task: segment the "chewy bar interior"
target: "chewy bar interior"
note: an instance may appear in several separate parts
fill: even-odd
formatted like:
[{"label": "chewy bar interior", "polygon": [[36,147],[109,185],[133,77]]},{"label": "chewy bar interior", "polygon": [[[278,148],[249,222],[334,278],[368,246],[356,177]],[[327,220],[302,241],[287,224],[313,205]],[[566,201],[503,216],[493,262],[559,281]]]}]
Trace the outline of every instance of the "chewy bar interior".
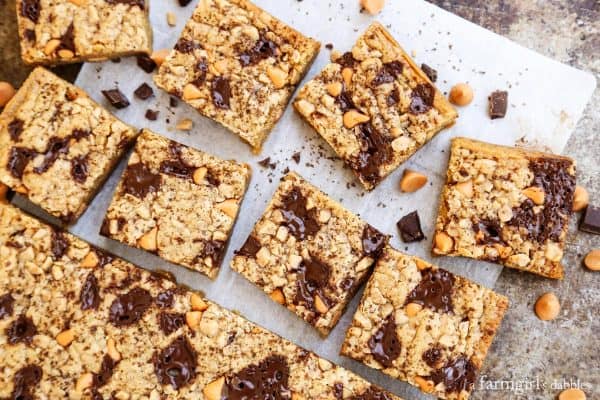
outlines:
[{"label": "chewy bar interior", "polygon": [[216,277],[243,197],[250,180],[251,172],[249,165],[223,160],[144,130],[140,136],[109,207],[100,234],[130,245],[152,252],[166,260],[203,273],[211,278]]},{"label": "chewy bar interior", "polygon": [[178,287],[172,282],[98,250],[72,235],[55,230],[9,205],[0,205],[0,353],[3,357],[0,372],[0,398],[23,399],[185,399],[232,400],[246,398],[303,399],[399,399],[370,384],[354,374],[294,345],[188,290]]},{"label": "chewy bar interior", "polygon": [[97,61],[135,54],[152,53],[152,32],[148,16],[148,0],[16,0],[18,28],[22,58],[26,63],[51,65],[87,61]]},{"label": "chewy bar interior", "polygon": [[314,326],[325,337],[336,324],[355,292],[367,278],[377,256],[388,241],[388,237],[381,233],[307,182],[293,171],[285,176],[263,215],[256,225],[242,248],[237,251],[231,267],[262,289],[275,301],[283,305]]},{"label": "chewy bar interior", "polygon": [[458,115],[442,94],[436,89],[426,75],[385,29],[382,25],[374,22],[358,40],[351,51],[337,57],[318,75],[301,89],[294,103],[296,109],[329,144],[337,154],[352,170],[366,189],[370,190],[405,161],[442,129],[453,124]]},{"label": "chewy bar interior", "polygon": [[564,274],[561,262],[572,208],[576,167],[574,161],[566,157],[489,144],[464,138],[455,138],[452,143],[446,183],[441,198],[433,250],[434,254],[466,257],[489,261],[552,278],[562,278]]},{"label": "chewy bar interior", "polygon": [[506,298],[492,291],[417,258],[387,247],[382,254],[368,283],[357,311],[347,333],[342,349],[342,354],[362,362],[395,378],[417,386],[423,391],[444,399],[467,399],[476,382],[477,375],[508,305]]},{"label": "chewy bar interior", "polygon": [[220,123],[247,142],[257,151],[283,113],[296,86],[302,78],[318,53],[320,44],[314,40],[304,36],[246,0],[201,0],[177,43],[155,77],[156,84],[171,94],[180,97],[203,115]]},{"label": "chewy bar interior", "polygon": [[0,116],[0,181],[56,217],[67,223],[72,223],[81,215],[94,195],[137,134],[135,130],[120,121],[92,100],[80,89],[64,81],[40,66],[33,71]]}]

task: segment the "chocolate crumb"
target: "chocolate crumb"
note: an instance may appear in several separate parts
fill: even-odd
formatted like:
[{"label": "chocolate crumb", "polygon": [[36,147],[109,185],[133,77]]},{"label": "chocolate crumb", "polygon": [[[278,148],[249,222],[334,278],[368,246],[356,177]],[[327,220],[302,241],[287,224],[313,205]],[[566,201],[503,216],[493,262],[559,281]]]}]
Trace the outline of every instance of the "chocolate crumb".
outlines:
[{"label": "chocolate crumb", "polygon": [[261,167],[266,168],[274,169],[276,168],[276,164],[274,161],[272,164],[270,157],[268,157],[264,159],[258,162],[258,163]]},{"label": "chocolate crumb", "polygon": [[148,84],[144,83],[143,83],[134,91],[134,95],[138,98],[142,100],[145,100],[153,96],[153,90]]},{"label": "chocolate crumb", "polygon": [[299,152],[297,152],[292,155],[292,158],[296,164],[299,164],[301,159],[301,153]]}]

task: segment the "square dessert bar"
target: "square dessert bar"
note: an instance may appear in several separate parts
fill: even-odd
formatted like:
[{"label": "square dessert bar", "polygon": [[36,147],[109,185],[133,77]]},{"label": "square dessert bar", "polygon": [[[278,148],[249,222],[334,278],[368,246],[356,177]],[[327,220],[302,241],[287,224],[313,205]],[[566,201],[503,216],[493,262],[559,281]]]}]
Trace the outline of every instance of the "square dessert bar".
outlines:
[{"label": "square dessert bar", "polygon": [[201,0],[174,48],[163,64],[154,79],[157,85],[171,94],[180,97],[203,115],[214,120],[240,136],[258,152],[263,142],[283,113],[296,86],[304,76],[319,51],[320,43],[304,36],[246,0]]},{"label": "square dessert bar", "polygon": [[251,171],[248,165],[223,160],[144,130],[140,136],[109,207],[100,234],[129,245],[155,253],[163,259],[203,273],[211,278],[216,278],[243,197],[251,176]]},{"label": "square dessert bar", "polygon": [[399,398],[372,385],[356,375],[249,322],[243,318],[160,276],[141,269],[97,249],[70,234],[55,230],[9,205],[0,205],[0,352],[3,356],[0,371],[0,399],[192,399],[216,400],[233,399],[296,399],[400,400]]},{"label": "square dessert bar", "polygon": [[562,278],[564,274],[561,262],[572,208],[576,167],[574,161],[565,157],[490,144],[463,138],[455,138],[452,143],[446,184],[442,192],[433,250],[434,254],[467,257],[482,260],[486,260],[551,278]]},{"label": "square dessert bar", "polygon": [[472,390],[490,345],[508,306],[507,298],[492,291],[417,258],[387,247],[383,252],[368,283],[361,302],[346,336],[341,353],[395,378],[417,386],[423,391],[444,399],[467,399]]},{"label": "square dessert bar", "polygon": [[148,16],[148,0],[16,0],[18,28],[22,58],[27,64],[43,64],[50,65],[88,61],[97,61],[124,56],[152,52],[152,32]]},{"label": "square dessert bar", "polygon": [[64,222],[72,223],[82,214],[93,197],[138,133],[137,131],[120,121],[92,100],[80,89],[64,81],[43,68],[35,68],[0,116],[0,181]]},{"label": "square dessert bar", "polygon": [[356,291],[366,279],[377,257],[389,238],[346,209],[293,172],[285,176],[263,215],[241,249],[237,251],[231,267],[262,289],[275,301],[283,305],[314,326],[325,337],[336,324]]},{"label": "square dessert bar", "polygon": [[384,28],[380,23],[373,23],[358,40],[350,52],[340,55],[332,54],[333,62],[327,65],[322,72],[302,88],[294,102],[295,108],[329,144],[337,154],[352,170],[367,190],[371,190],[383,179],[405,161],[442,129],[453,124],[458,115],[456,111],[435,87],[427,76]]}]

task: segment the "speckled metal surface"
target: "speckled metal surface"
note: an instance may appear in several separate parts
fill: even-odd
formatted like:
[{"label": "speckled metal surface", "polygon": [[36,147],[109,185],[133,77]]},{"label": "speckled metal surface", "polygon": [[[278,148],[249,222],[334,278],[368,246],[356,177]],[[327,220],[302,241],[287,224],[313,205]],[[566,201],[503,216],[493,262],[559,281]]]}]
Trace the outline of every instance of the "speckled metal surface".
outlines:
[{"label": "speckled metal surface", "polygon": [[[511,306],[489,354],[477,385],[484,390],[476,390],[471,399],[554,399],[566,384],[580,385],[591,399],[600,399],[600,274],[590,272],[582,266],[582,259],[591,248],[600,248],[600,237],[577,231],[578,217],[573,219],[565,257],[566,277],[562,282],[543,279],[532,275],[504,269],[495,289],[511,298]],[[432,0],[435,4],[507,37],[527,47],[560,61],[591,72],[600,78],[600,1],[593,0]],[[587,109],[568,145],[565,153],[578,161],[578,183],[588,189],[593,203],[600,204],[600,115],[597,108],[600,101],[600,89],[597,88]],[[2,60],[0,64],[0,79],[19,85],[30,71],[20,60],[13,0],[0,0],[0,49]],[[556,293],[562,304],[561,316],[553,322],[543,322],[537,319],[533,311],[534,304],[539,295],[549,291]],[[68,66],[56,70],[61,75],[73,81],[79,66]]]}]

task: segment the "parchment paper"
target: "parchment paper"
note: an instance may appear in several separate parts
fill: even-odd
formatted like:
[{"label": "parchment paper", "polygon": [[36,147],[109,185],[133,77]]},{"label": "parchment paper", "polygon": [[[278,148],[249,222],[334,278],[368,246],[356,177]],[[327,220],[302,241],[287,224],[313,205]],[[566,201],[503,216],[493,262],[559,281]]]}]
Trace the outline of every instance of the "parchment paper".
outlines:
[{"label": "parchment paper", "polygon": [[[344,335],[361,296],[356,296],[343,318],[325,341],[306,323],[273,302],[262,292],[228,267],[233,251],[240,247],[263,211],[286,167],[296,171],[379,229],[393,235],[392,244],[401,250],[430,260],[431,238],[448,157],[450,137],[462,135],[502,144],[526,144],[561,152],[595,87],[595,77],[546,58],[423,1],[415,0],[389,0],[383,13],[375,18],[359,11],[358,0],[334,1],[312,0],[256,0],[257,4],[304,33],[321,41],[322,51],[305,79],[310,79],[328,62],[330,53],[324,46],[329,42],[342,51],[348,50],[359,35],[372,21],[378,20],[388,27],[407,51],[413,53],[418,64],[424,62],[439,71],[438,86],[445,93],[455,82],[468,81],[475,90],[475,101],[468,107],[459,109],[460,117],[456,125],[440,134],[370,193],[365,193],[359,184],[348,188],[347,183],[356,182],[350,171],[344,169],[342,163],[331,159],[335,155],[323,140],[289,108],[266,142],[262,154],[256,157],[240,139],[217,124],[201,116],[183,103],[171,111],[168,95],[155,88],[156,97],[146,101],[135,99],[132,92],[144,81],[154,87],[150,76],[137,67],[134,58],[124,59],[119,63],[85,64],[76,83],[126,122],[139,128],[147,127],[160,134],[224,158],[248,162],[253,166],[254,174],[218,278],[213,282],[199,274],[165,262],[154,256],[101,237],[98,233],[102,219],[124,167],[123,161],[84,215],[70,231],[89,241],[145,268],[171,271],[179,282],[206,293],[207,297],[228,308],[240,311],[245,317],[318,354],[350,369],[371,381],[408,399],[428,399],[416,389],[338,355]],[[176,0],[152,0],[151,18],[154,29],[155,49],[172,47],[197,1],[182,9]],[[466,259],[434,258],[436,264],[490,287],[494,285],[502,267]],[[401,244],[395,224],[399,217],[418,209],[427,240],[411,245]],[[508,89],[510,105],[506,119],[491,121],[487,115],[487,96],[495,89]],[[402,172],[406,167],[425,172],[431,183],[414,194],[402,194],[397,187]],[[133,104],[124,110],[111,109],[99,91],[119,86]],[[174,130],[175,124],[184,117],[194,120],[194,129],[188,133]],[[148,108],[161,111],[157,122],[146,121],[144,114]],[[257,162],[267,157],[278,164],[275,170],[261,168]],[[166,11],[177,14],[177,27],[169,27],[166,21]],[[301,161],[297,165],[290,157],[297,151],[301,151]]]}]

